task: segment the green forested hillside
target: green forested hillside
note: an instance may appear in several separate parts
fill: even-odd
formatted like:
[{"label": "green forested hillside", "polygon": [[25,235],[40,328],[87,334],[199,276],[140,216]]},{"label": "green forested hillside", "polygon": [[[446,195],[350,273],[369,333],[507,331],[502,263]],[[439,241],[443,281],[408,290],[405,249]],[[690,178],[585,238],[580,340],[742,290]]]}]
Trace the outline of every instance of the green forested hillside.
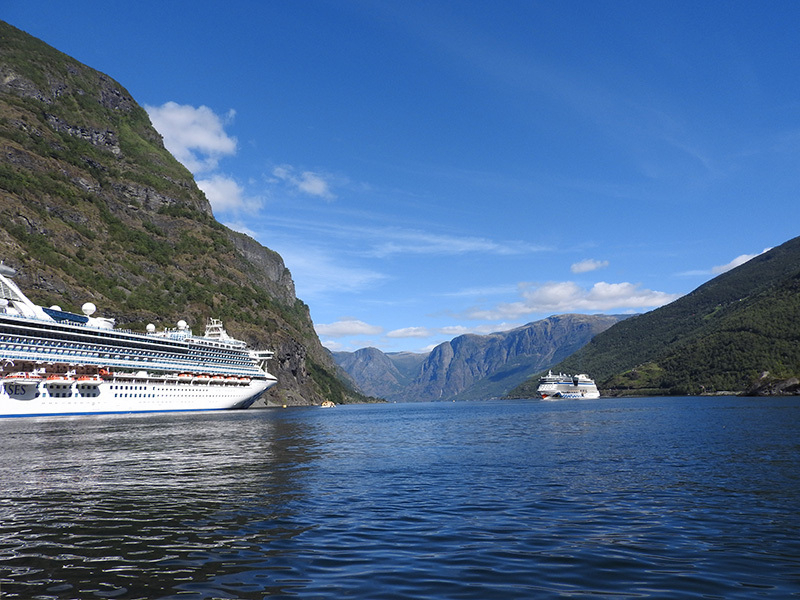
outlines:
[{"label": "green forested hillside", "polygon": [[146,113],[119,83],[7,24],[0,21],[0,258],[18,271],[17,283],[36,302],[75,310],[90,299],[105,317],[113,317],[124,327],[143,330],[147,323],[171,327],[181,318],[201,332],[208,316],[221,318],[231,334],[261,348],[272,348],[277,356],[270,366],[280,381],[269,393],[271,401],[283,404],[318,403],[327,398],[340,402],[357,397],[336,377],[336,367],[314,332],[307,306],[295,296],[293,281],[280,256],[245,235],[230,230],[215,220],[208,202],[188,170],[170,155]]},{"label": "green forested hillside", "polygon": [[[554,369],[569,372],[586,372],[595,378],[604,394],[694,394],[724,391],[745,392],[757,384],[800,377],[800,238],[795,238],[708,282],[683,298],[651,312],[627,319],[594,338],[590,344],[557,365]],[[537,384],[535,378],[514,391],[514,395],[531,396]]]}]

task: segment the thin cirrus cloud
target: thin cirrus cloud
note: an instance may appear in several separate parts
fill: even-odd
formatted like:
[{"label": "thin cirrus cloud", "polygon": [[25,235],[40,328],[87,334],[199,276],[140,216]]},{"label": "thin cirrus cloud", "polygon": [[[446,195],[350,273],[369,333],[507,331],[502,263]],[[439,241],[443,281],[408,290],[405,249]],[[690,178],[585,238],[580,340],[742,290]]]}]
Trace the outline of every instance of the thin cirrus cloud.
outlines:
[{"label": "thin cirrus cloud", "polygon": [[313,298],[328,295],[332,293],[356,293],[372,287],[387,279],[385,274],[368,268],[351,265],[338,259],[336,255],[321,248],[309,246],[299,246],[291,242],[285,244],[277,238],[272,245],[279,253],[290,268],[297,290],[298,296],[304,298]]},{"label": "thin cirrus cloud", "polygon": [[743,254],[738,256],[726,264],[714,266],[709,269],[703,269],[684,271],[677,274],[680,276],[695,276],[718,275],[729,271],[744,264],[750,260],[767,252],[773,248],[769,247],[764,249],[762,252],[753,254]]},{"label": "thin cirrus cloud", "polygon": [[407,327],[388,332],[386,336],[390,338],[426,338],[431,335],[431,331],[425,327]]},{"label": "thin cirrus cloud", "polygon": [[338,338],[356,335],[375,335],[380,334],[384,331],[381,327],[369,324],[363,321],[353,318],[347,318],[328,324],[316,324],[315,329],[318,334],[333,338]]},{"label": "thin cirrus cloud", "polygon": [[414,230],[389,228],[378,231],[382,241],[372,246],[368,254],[377,258],[384,258],[392,255],[403,254],[456,255],[471,253],[484,253],[500,255],[511,255],[537,252],[543,248],[522,242],[509,242],[499,243],[490,239],[475,237],[461,237]]},{"label": "thin cirrus cloud", "polygon": [[235,154],[237,149],[237,139],[228,135],[225,131],[225,125],[231,122],[236,113],[232,109],[223,117],[216,114],[213,110],[206,106],[195,107],[190,105],[182,105],[171,101],[159,106],[144,106],[153,125],[163,138],[165,147],[185,166],[193,173],[209,172],[216,169],[221,158]]},{"label": "thin cirrus cloud", "polygon": [[627,282],[617,283],[598,282],[590,288],[584,288],[573,282],[551,282],[540,285],[520,284],[521,301],[499,304],[495,308],[486,310],[474,309],[467,314],[468,318],[489,320],[502,319],[517,319],[534,313],[553,314],[569,312],[600,312],[612,310],[629,311],[655,308],[676,300],[680,295],[646,289],[637,284]]},{"label": "thin cirrus cloud", "polygon": [[546,248],[519,241],[507,241],[499,242],[485,238],[470,236],[457,236],[409,228],[381,226],[373,227],[356,225],[330,220],[326,221],[298,219],[274,216],[272,222],[280,225],[282,229],[314,235],[316,239],[328,238],[346,242],[354,248],[353,253],[366,258],[386,258],[391,256],[404,255],[454,256],[473,253],[500,255],[519,255],[540,252]]},{"label": "thin cirrus cloud", "polygon": [[764,253],[768,252],[772,248],[765,248],[762,252],[754,254],[743,254],[735,258],[727,264],[712,267],[711,272],[713,274],[719,274],[724,273],[733,269]]}]

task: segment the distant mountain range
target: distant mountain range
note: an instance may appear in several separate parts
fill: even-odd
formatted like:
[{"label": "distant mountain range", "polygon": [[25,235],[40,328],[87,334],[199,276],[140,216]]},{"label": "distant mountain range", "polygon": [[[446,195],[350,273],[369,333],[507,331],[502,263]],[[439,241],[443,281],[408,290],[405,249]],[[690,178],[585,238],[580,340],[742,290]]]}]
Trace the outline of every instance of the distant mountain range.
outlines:
[{"label": "distant mountain range", "polygon": [[618,315],[587,315],[569,314],[550,317],[509,331],[483,335],[467,334],[441,344],[428,354],[400,353],[386,354],[375,348],[367,348],[352,352],[334,352],[334,360],[355,382],[363,393],[393,401],[435,401],[470,400],[503,396],[530,376],[547,368],[573,353],[586,344],[596,335],[626,317]]},{"label": "distant mountain range", "polygon": [[[582,371],[592,374],[604,394],[632,395],[653,394],[663,395],[708,394],[730,392],[756,395],[800,393],[800,237],[788,241],[728,272],[720,275],[683,297],[663,307],[621,322],[598,335],[587,345],[558,364],[553,369],[568,372]],[[530,380],[509,393],[513,396],[531,397],[538,382]]]},{"label": "distant mountain range", "polygon": [[582,372],[594,377],[603,395],[692,395],[730,393],[755,395],[800,394],[800,236],[789,241],[700,286],[691,293],[659,309],[631,317],[596,315],[558,315],[506,332],[485,335],[464,335],[439,345],[429,354],[385,354],[372,347],[351,353],[334,353],[334,359],[365,393],[391,400],[464,400],[498,397],[534,397],[539,375],[548,368],[572,374]]}]

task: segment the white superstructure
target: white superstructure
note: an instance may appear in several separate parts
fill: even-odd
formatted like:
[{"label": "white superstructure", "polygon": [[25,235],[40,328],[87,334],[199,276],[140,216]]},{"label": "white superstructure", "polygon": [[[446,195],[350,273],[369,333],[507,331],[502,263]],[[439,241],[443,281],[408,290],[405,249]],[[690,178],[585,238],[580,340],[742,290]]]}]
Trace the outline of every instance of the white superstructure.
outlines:
[{"label": "white superstructure", "polygon": [[595,399],[601,397],[594,381],[585,374],[579,374],[573,376],[561,373],[554,375],[550,370],[547,375],[540,378],[540,382],[537,392],[543,400],[566,399]]},{"label": "white superstructure", "polygon": [[209,319],[204,336],[194,336],[184,321],[179,321],[177,328],[157,332],[152,324],[144,334],[114,328],[114,320],[93,316],[96,307],[90,303],[84,304],[81,315],[61,310],[58,306],[47,308],[32,303],[10,278],[15,272],[0,262],[0,416],[18,416],[204,410],[246,408],[278,380],[265,369],[272,352],[250,350],[245,343],[228,336],[219,320]]}]

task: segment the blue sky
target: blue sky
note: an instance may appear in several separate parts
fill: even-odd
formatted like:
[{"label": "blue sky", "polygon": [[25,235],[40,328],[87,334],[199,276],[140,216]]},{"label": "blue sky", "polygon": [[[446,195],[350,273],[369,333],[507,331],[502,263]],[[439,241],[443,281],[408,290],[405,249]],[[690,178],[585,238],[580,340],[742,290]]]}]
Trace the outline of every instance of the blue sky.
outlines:
[{"label": "blue sky", "polygon": [[374,346],[386,351],[422,351],[462,333],[500,331],[557,313],[642,313],[687,293],[727,268],[798,235],[800,172],[800,101],[799,2],[429,1],[95,2],[73,3],[5,0],[0,17],[122,83],[147,110],[172,152],[193,172],[220,222],[248,234],[283,256],[324,344],[335,351]]}]

